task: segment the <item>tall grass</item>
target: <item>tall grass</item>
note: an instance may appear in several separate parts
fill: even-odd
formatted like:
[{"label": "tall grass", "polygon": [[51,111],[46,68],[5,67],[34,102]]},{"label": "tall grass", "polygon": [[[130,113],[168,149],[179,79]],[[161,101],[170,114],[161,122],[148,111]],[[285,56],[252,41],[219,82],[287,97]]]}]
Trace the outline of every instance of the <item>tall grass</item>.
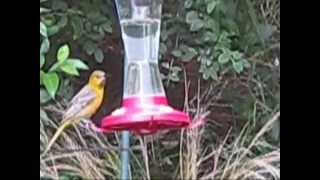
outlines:
[{"label": "tall grass", "polygon": [[[106,136],[99,135],[91,130],[85,129],[82,127],[77,125],[66,130],[59,138],[50,150],[45,156],[40,155],[40,178],[45,178],[58,179],[64,177],[79,177],[87,179],[104,179],[107,177],[114,179],[119,177],[119,169],[120,161],[118,155],[117,148],[110,145],[109,141]],[[40,118],[40,151],[44,149],[52,135],[55,131],[57,127],[57,122],[49,117],[45,118]],[[42,110],[42,114],[44,114],[45,110]]]},{"label": "tall grass", "polygon": [[[203,127],[193,129],[181,130],[180,145],[180,161],[179,165],[180,173],[176,178],[183,179],[280,179],[280,147],[272,145],[265,140],[266,134],[280,117],[280,111],[270,115],[269,120],[265,123],[259,131],[255,131],[254,123],[248,120],[247,122],[240,132],[229,130],[227,134],[222,141],[216,141],[216,143],[211,146],[202,139],[205,133],[211,133],[210,130]],[[200,92],[200,88],[198,88],[197,102],[194,121],[199,119],[198,116],[205,116],[208,109],[208,104],[215,103],[208,101],[203,104],[199,94],[201,94],[205,97],[212,96],[212,100],[220,98],[218,97],[214,98],[213,91]],[[213,120],[207,118],[207,123],[211,123]],[[258,149],[262,149],[264,152],[258,152]],[[210,137],[215,138],[213,134]],[[220,95],[218,92],[216,96]]]}]

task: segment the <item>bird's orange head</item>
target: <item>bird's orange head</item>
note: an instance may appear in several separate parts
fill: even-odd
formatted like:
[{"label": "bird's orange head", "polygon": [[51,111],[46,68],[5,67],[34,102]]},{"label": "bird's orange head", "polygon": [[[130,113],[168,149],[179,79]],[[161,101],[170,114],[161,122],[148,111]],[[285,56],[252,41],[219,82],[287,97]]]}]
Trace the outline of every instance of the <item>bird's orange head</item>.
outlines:
[{"label": "bird's orange head", "polygon": [[95,70],[90,76],[89,80],[89,84],[95,87],[104,87],[106,82],[106,77],[105,72],[99,70]]}]

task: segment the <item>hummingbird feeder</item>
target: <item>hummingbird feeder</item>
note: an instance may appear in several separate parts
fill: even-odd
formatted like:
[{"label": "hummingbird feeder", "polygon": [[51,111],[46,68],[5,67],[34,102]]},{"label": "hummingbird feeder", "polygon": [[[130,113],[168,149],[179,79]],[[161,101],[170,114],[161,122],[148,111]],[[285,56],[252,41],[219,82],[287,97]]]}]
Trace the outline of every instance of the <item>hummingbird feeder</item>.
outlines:
[{"label": "hummingbird feeder", "polygon": [[189,116],[183,112],[177,110],[169,106],[162,83],[160,73],[158,66],[158,58],[160,31],[161,14],[162,4],[162,0],[116,0],[117,11],[120,22],[122,38],[125,50],[124,89],[122,102],[122,106],[111,113],[111,115],[107,116],[102,119],[101,126],[103,129],[115,131],[131,131],[140,134],[147,134],[154,133],[162,129],[182,128],[188,126],[190,122]]}]

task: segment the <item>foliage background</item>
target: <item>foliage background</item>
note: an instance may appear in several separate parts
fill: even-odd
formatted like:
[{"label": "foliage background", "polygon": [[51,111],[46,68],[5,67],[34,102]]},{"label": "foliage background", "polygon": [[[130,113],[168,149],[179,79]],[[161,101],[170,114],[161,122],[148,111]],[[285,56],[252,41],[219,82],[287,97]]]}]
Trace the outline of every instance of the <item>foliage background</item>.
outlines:
[{"label": "foliage background", "polygon": [[[168,98],[172,106],[183,109],[196,119],[200,116],[204,116],[208,119],[205,126],[192,130],[167,131],[148,137],[132,137],[132,155],[130,175],[132,179],[154,179],[158,177],[177,179],[280,179],[280,8],[280,0],[263,0],[259,1],[243,0],[188,0],[184,1],[166,0],[164,4],[161,28],[160,61],[159,65]],[[91,71],[95,69],[103,69],[112,76],[108,82],[107,91],[103,108],[94,119],[96,121],[116,108],[121,100],[122,86],[122,65],[123,49],[113,2],[108,0],[40,0],[40,151],[42,151],[60,123],[61,113],[68,101],[86,81]],[[119,154],[117,148],[119,141],[119,134],[103,135],[89,131],[79,125],[67,130],[54,146],[47,157],[40,156],[40,177],[68,179],[76,177],[102,179],[115,178],[119,177]],[[87,149],[86,151],[66,152],[66,148],[78,148]],[[185,97],[177,97],[176,94],[185,94]]]}]

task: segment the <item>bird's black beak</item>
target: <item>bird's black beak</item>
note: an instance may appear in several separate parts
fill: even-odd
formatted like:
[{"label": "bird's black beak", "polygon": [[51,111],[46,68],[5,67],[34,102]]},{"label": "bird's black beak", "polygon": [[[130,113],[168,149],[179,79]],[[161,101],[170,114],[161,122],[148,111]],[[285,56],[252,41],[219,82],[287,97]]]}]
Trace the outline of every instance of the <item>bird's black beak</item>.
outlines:
[{"label": "bird's black beak", "polygon": [[106,78],[102,78],[100,85],[101,83],[101,85],[105,85],[106,81]]},{"label": "bird's black beak", "polygon": [[109,80],[110,76],[107,74],[103,77],[101,77],[100,85],[101,84],[103,87],[106,83],[108,78]]}]

